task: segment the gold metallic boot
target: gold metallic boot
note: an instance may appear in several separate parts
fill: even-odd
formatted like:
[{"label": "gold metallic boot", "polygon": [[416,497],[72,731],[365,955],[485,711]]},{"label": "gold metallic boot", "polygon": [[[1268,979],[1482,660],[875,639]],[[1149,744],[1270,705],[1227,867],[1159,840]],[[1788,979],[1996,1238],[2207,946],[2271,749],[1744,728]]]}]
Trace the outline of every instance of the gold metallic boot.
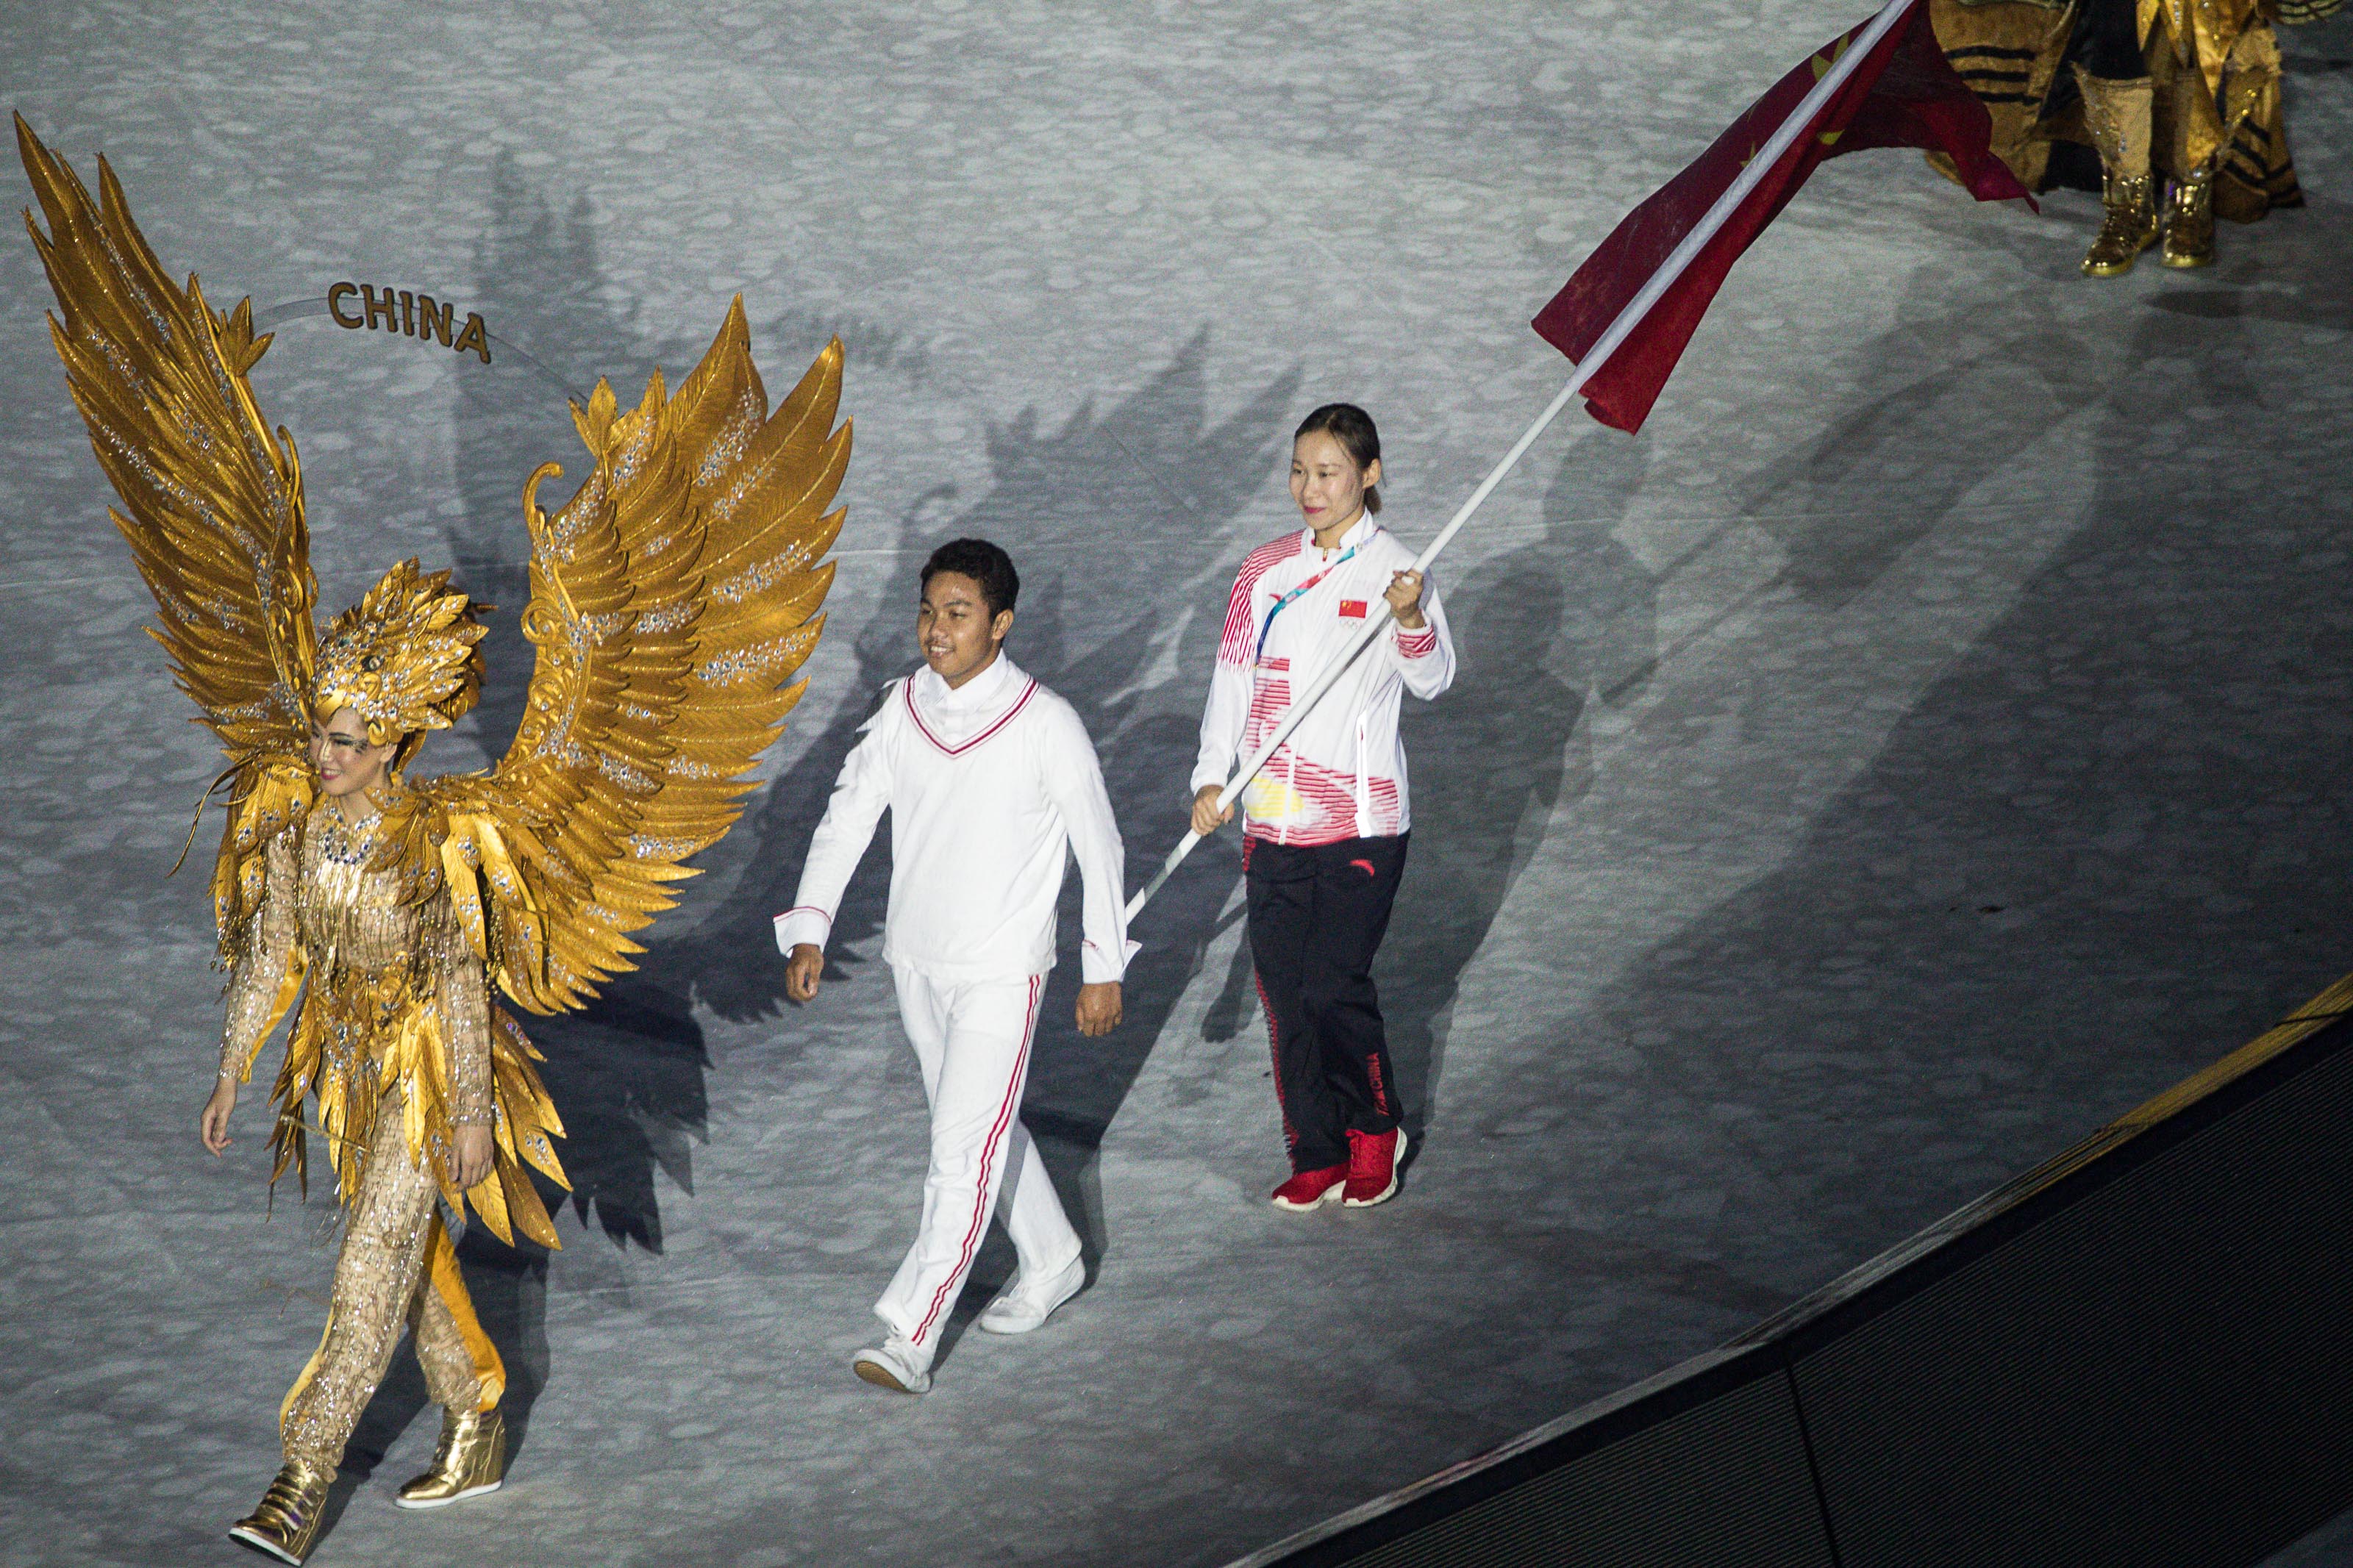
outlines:
[{"label": "gold metallic boot", "polygon": [[2105,215],[2103,227],[2082,262],[2082,272],[2090,277],[2115,277],[2129,272],[2138,254],[2158,237],[2155,184],[2149,163],[2154,92],[2150,79],[2116,80],[2091,76],[2078,68],[2077,79],[2083,96],[2084,122],[2102,161]]},{"label": "gold metallic boot", "polygon": [[2157,239],[2158,231],[2153,175],[2146,174],[2136,176],[2106,176],[2103,198],[2106,215],[2102,228],[2081,264],[2084,275],[2098,278],[2119,276],[2130,271],[2138,254]]},{"label": "gold metallic boot", "polygon": [[498,1489],[502,1484],[506,1456],[505,1431],[499,1410],[460,1412],[445,1408],[443,1432],[429,1470],[401,1487],[395,1500],[397,1507],[408,1510],[433,1509]]},{"label": "gold metallic boot", "polygon": [[2168,268],[2193,268],[2211,265],[2214,258],[2214,223],[2212,206],[2212,170],[2207,167],[2174,183],[2169,193],[2161,261]]},{"label": "gold metallic boot", "polygon": [[298,1568],[311,1550],[318,1533],[323,1506],[336,1474],[332,1468],[304,1460],[289,1458],[252,1514],[230,1527],[229,1538]]}]

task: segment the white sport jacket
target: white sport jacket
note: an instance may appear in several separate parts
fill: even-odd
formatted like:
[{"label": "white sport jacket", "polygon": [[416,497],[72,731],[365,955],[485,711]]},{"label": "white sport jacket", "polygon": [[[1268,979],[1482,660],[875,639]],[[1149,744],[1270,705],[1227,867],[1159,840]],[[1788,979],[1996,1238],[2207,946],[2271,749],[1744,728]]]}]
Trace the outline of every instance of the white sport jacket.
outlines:
[{"label": "white sport jacket", "polygon": [[892,868],[882,957],[943,983],[1017,978],[1042,973],[1055,963],[1056,904],[1064,876],[1066,849],[1077,858],[1083,883],[1082,976],[1089,983],[1119,981],[1135,947],[1125,937],[1123,847],[1092,743],[1075,710],[1000,653],[994,663],[955,690],[928,668],[892,682],[844,765],[823,819],[813,835],[793,909],[775,917],[777,946],[788,954],[797,942],[825,945],[843,892],[885,809],[892,813]]},{"label": "white sport jacket", "polygon": [[[1233,587],[1205,712],[1191,790],[1225,783],[1242,757],[1255,751],[1292,703],[1377,613],[1395,572],[1411,567],[1412,552],[1366,516],[1330,552],[1317,548],[1306,528],[1261,547],[1245,560]],[[1430,700],[1448,689],[1456,668],[1445,612],[1430,578],[1425,576],[1422,630],[1392,627],[1348,669],[1243,791],[1246,835],[1283,844],[1315,845],[1405,833],[1411,826],[1407,765],[1397,731],[1403,690]]]}]

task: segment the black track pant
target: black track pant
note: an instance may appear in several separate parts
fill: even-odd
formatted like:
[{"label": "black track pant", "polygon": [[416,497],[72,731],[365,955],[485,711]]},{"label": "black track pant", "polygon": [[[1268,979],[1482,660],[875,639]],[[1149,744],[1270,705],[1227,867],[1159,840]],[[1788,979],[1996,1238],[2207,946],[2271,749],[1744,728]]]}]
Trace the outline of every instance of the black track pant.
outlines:
[{"label": "black track pant", "polygon": [[1272,1046],[1275,1078],[1293,1171],[1315,1171],[1348,1163],[1347,1131],[1385,1133],[1399,1121],[1394,1078],[1370,967],[1387,926],[1406,858],[1408,835],[1303,847],[1246,839],[1245,853],[1249,937]]}]

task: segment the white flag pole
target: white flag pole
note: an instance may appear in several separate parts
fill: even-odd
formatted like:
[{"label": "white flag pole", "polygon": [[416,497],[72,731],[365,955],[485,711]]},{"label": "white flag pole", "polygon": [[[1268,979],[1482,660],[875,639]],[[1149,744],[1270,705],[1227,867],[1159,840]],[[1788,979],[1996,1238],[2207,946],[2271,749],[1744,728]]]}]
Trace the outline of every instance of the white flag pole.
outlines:
[{"label": "white flag pole", "polygon": [[[1594,342],[1562,389],[1482,480],[1441,531],[1415,560],[1411,570],[1424,573],[1562,410],[1630,334],[1810,126],[1812,121],[1897,24],[1907,17],[1920,0],[1889,0],[1746,163],[1736,177]],[[1226,810],[1322,697],[1389,623],[1391,612],[1385,599],[1347,648],[1327,666],[1286,711],[1268,738],[1239,767],[1217,798],[1219,811]],[[1130,900],[1124,914],[1131,922],[1202,838],[1188,830],[1151,880]]]}]

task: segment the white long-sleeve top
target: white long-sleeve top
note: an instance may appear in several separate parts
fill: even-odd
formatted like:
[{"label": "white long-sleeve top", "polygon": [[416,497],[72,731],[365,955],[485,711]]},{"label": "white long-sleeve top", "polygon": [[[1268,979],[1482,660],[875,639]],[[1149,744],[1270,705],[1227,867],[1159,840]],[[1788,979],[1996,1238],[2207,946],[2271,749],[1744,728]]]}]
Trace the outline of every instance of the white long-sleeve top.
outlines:
[{"label": "white long-sleeve top", "polygon": [[775,918],[779,950],[805,942],[824,947],[846,886],[884,810],[892,814],[892,871],[885,928],[883,959],[947,983],[1036,975],[1055,964],[1057,902],[1068,852],[1077,859],[1083,884],[1082,974],[1089,984],[1119,981],[1135,947],[1125,937],[1124,849],[1091,740],[1075,710],[1000,652],[993,663],[955,689],[929,668],[893,682],[846,761],[806,859],[794,907]]},{"label": "white long-sleeve top", "polygon": [[[1238,763],[1262,743],[1302,690],[1345,652],[1368,616],[1377,615],[1395,573],[1411,567],[1413,553],[1366,516],[1328,551],[1316,546],[1312,530],[1303,529],[1260,548],[1246,558],[1233,586],[1206,707],[1191,790],[1226,783]],[[1427,574],[1421,602],[1427,626],[1412,632],[1394,625],[1343,675],[1245,788],[1241,801],[1247,836],[1289,844],[1314,845],[1405,833],[1411,826],[1407,763],[1397,729],[1403,691],[1433,700],[1451,685],[1456,662],[1445,612]]]}]

